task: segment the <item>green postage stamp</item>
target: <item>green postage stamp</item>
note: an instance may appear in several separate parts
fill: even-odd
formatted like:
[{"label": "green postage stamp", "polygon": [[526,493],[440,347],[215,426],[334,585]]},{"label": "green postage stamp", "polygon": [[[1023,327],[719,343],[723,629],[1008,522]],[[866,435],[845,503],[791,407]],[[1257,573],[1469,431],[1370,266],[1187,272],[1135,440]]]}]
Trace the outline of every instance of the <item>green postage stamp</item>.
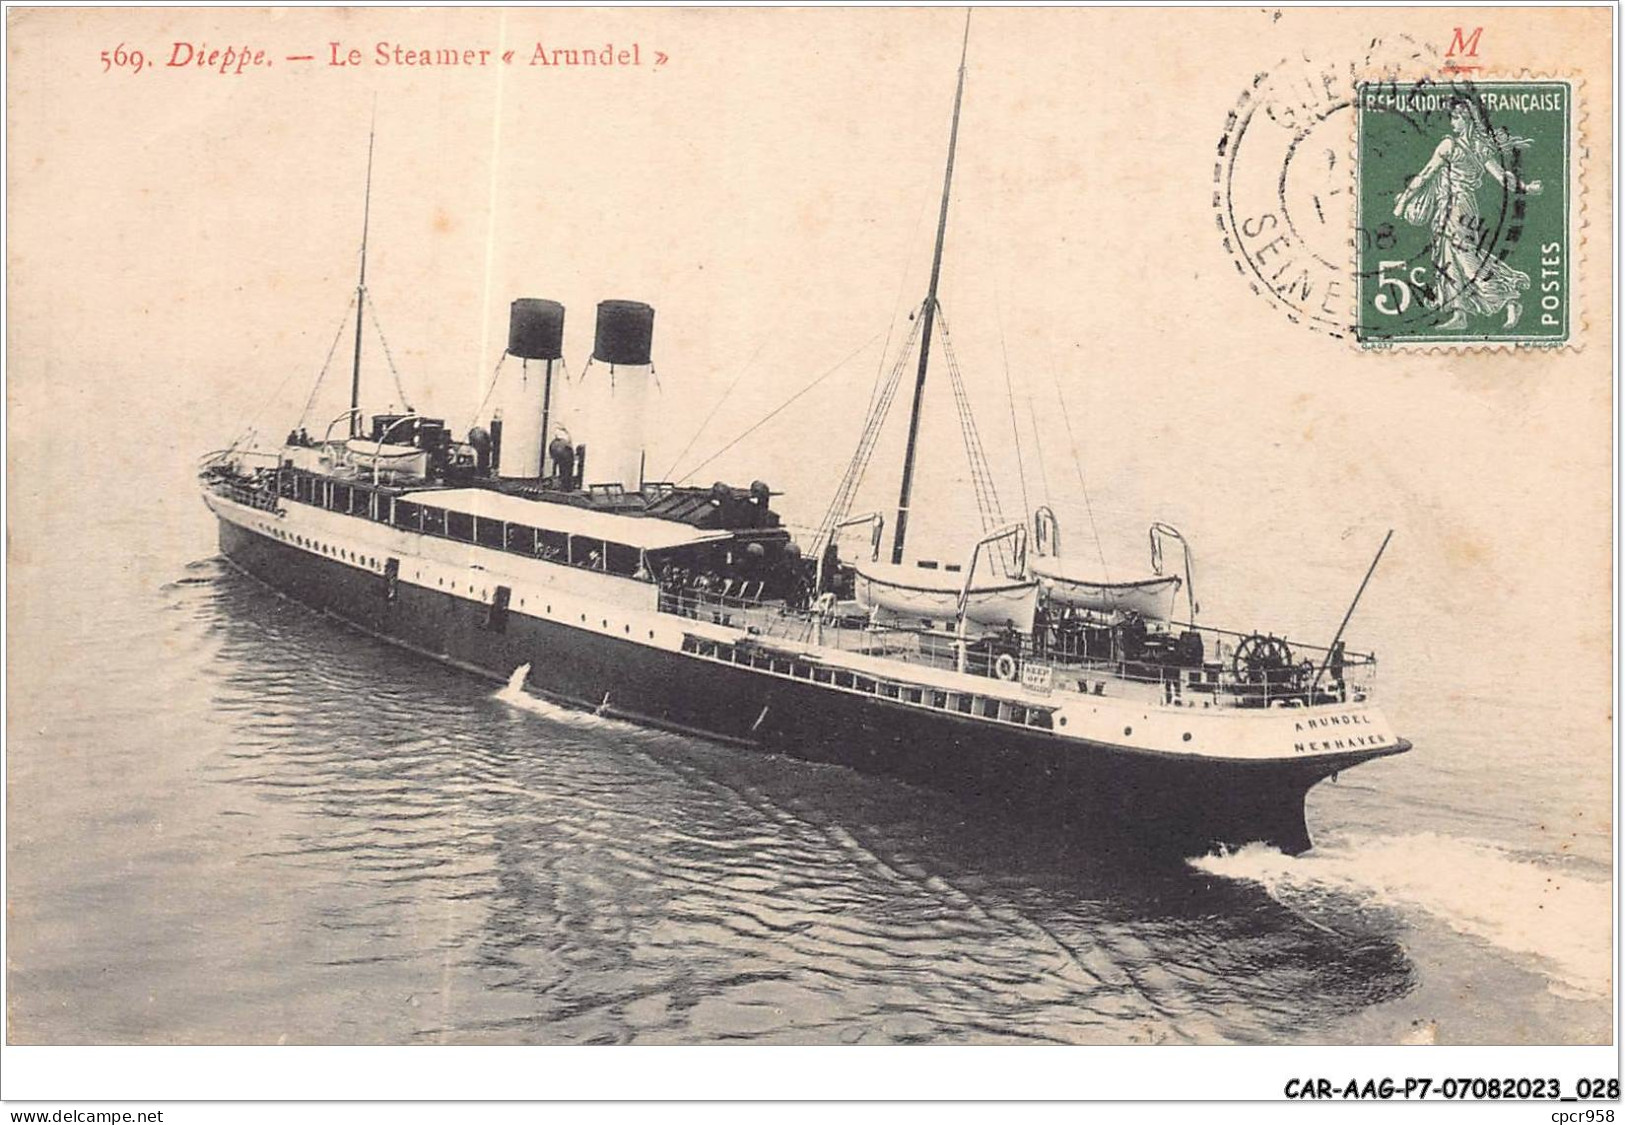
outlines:
[{"label": "green postage stamp", "polygon": [[1568,81],[1528,80],[1373,82],[1357,87],[1357,337],[1363,345],[1487,345],[1562,346],[1574,333],[1572,189],[1573,91]]}]

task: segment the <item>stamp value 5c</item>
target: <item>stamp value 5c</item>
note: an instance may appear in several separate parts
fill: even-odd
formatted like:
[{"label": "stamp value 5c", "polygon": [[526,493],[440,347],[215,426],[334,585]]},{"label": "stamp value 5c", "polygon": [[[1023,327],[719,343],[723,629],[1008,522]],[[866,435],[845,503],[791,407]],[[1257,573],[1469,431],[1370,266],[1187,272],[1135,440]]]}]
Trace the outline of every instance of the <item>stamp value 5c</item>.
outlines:
[{"label": "stamp value 5c", "polygon": [[1521,80],[1378,82],[1359,85],[1356,100],[1357,160],[1357,337],[1363,345],[1465,345],[1562,346],[1573,334],[1571,169],[1574,128],[1573,89],[1567,81]]}]

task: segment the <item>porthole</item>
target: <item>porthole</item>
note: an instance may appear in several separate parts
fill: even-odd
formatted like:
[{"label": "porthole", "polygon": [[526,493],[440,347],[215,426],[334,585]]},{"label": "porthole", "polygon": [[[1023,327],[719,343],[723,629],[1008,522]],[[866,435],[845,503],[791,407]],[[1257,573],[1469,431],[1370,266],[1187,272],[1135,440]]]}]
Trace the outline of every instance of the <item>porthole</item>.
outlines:
[{"label": "porthole", "polygon": [[1192,734],[1186,731],[1182,736],[1182,741],[1188,742],[1192,740]]},{"label": "porthole", "polygon": [[628,636],[630,633],[630,628],[629,623],[623,627],[625,632]]},{"label": "porthole", "polygon": [[655,640],[655,632],[652,630],[650,630],[648,635],[650,640]]},{"label": "porthole", "polygon": [[1067,725],[1067,719],[1064,715],[1059,718],[1059,725],[1063,727]]},{"label": "porthole", "polygon": [[607,619],[601,619],[601,627],[607,629],[608,626]]},{"label": "porthole", "polygon": [[1133,732],[1133,727],[1124,727],[1124,736],[1131,736]]}]

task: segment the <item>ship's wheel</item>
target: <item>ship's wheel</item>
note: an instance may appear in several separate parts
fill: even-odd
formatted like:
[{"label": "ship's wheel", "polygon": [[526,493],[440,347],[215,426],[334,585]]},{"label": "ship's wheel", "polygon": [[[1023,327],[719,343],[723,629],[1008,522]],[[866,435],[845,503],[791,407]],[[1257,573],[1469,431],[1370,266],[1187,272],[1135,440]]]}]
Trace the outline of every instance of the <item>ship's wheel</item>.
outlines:
[{"label": "ship's wheel", "polygon": [[1238,680],[1245,682],[1279,682],[1293,672],[1293,653],[1284,638],[1254,634],[1239,643],[1233,655],[1231,668]]}]

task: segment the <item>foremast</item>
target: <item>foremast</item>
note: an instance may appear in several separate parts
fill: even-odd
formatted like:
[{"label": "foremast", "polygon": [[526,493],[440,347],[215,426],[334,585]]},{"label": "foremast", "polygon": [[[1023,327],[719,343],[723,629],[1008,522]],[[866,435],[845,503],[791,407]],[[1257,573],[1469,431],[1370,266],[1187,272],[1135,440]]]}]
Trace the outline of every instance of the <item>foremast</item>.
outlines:
[{"label": "foremast", "polygon": [[366,266],[368,235],[370,224],[370,192],[376,125],[374,120],[369,129],[369,142],[364,201],[363,236],[361,245],[359,274],[356,301],[356,315],[350,407],[349,433],[352,438],[361,436],[360,384],[363,325],[366,297]]},{"label": "foremast", "polygon": [[937,296],[944,248],[962,98],[965,82],[970,14],[967,10],[943,188],[931,271],[923,311],[920,353],[912,402],[894,533],[892,564],[900,564],[903,560],[918,435],[932,337],[937,310]]}]

